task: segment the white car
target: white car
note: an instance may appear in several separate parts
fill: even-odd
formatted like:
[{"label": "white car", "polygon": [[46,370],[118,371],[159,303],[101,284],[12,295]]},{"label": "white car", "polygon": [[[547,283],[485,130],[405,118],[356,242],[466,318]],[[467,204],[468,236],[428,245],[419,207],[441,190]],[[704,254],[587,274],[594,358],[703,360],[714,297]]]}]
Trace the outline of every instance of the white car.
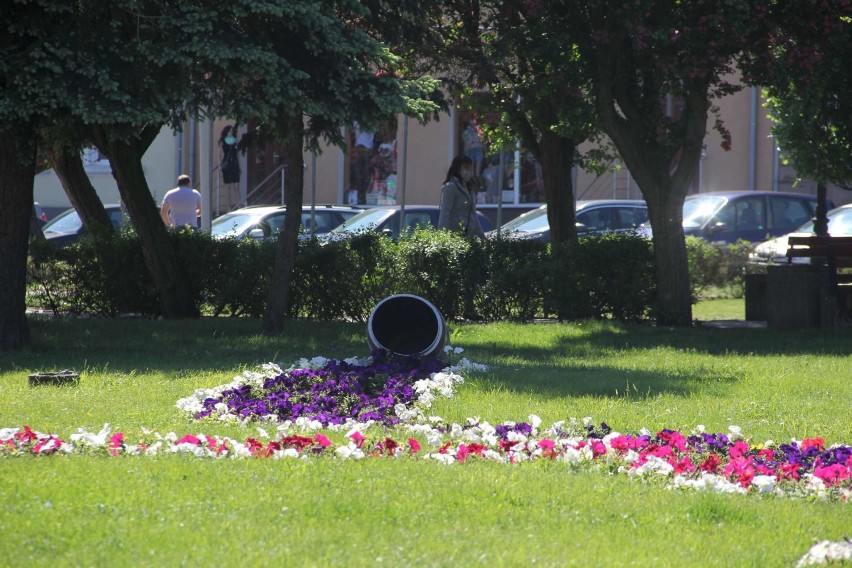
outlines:
[{"label": "white car", "polygon": [[[282,206],[251,206],[232,211],[221,216],[212,221],[211,232],[214,238],[230,238],[238,240],[246,237],[256,239],[266,239],[277,236],[283,226],[286,208]],[[361,212],[360,209],[342,206],[319,205],[314,208],[314,234],[324,234],[338,226],[349,218]],[[311,210],[309,206],[303,206],[301,217],[302,230],[306,233],[310,233],[311,223]]]},{"label": "white car", "polygon": [[[788,247],[788,236],[808,236],[814,233],[813,221],[810,221],[789,234],[758,244],[749,257],[750,262],[757,264],[785,264],[788,260],[786,254]],[[852,236],[852,203],[828,211],[828,231],[831,236]],[[809,263],[810,259],[806,257],[792,257],[792,263]]]}]

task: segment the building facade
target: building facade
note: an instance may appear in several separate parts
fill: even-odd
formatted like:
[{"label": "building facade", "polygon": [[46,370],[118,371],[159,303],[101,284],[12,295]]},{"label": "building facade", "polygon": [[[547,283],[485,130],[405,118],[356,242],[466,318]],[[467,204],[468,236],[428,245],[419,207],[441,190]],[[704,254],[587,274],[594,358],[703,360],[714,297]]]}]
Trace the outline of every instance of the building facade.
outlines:
[{"label": "building facade", "polygon": [[[306,153],[301,167],[305,168],[304,202],[322,204],[437,204],[441,186],[453,156],[464,152],[474,158],[481,179],[480,206],[485,212],[505,207],[509,213],[505,220],[524,209],[536,206],[544,201],[540,168],[531,154],[523,148],[494,155],[483,142],[477,129],[477,121],[490,119],[455,109],[424,125],[398,115],[372,133],[355,124],[344,132],[348,148],[326,147],[316,156]],[[237,153],[233,141],[246,129],[226,119],[206,122],[189,122],[179,134],[164,128],[143,158],[143,168],[155,202],[159,205],[165,192],[175,186],[177,175],[188,172],[205,199],[205,219],[244,205],[282,203],[286,166],[274,144]],[[805,180],[796,184],[795,169],[783,163],[772,137],[759,89],[749,88],[718,101],[722,118],[731,134],[732,149],[722,150],[720,135],[712,130],[712,116],[708,123],[704,153],[690,193],[725,190],[791,191],[815,195],[815,183]],[[599,176],[582,170],[574,171],[575,199],[641,198],[640,190],[627,169],[622,166]],[[118,203],[120,198],[108,164],[95,150],[86,150],[84,160],[92,182],[104,203]],[[71,207],[55,174],[51,169],[35,177],[35,198],[49,214]],[[852,201],[852,193],[830,186],[828,197],[837,205]]]}]

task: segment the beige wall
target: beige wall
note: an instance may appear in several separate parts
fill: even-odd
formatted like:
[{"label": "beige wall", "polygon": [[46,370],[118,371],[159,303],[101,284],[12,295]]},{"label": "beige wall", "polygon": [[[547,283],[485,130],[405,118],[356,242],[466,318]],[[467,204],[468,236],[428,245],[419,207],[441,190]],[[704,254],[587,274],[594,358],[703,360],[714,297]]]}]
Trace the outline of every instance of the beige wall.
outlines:
[{"label": "beige wall", "polygon": [[[777,190],[814,193],[814,184],[805,182],[793,188],[793,171],[776,160],[766,111],[759,96],[756,110],[752,105],[750,88],[718,101],[722,117],[732,136],[732,149],[727,152],[720,147],[721,137],[713,129],[713,117],[707,123],[706,155],[701,164],[699,191],[749,189],[749,165],[751,126],[755,127],[755,190],[776,190],[774,179],[778,178]],[[405,175],[405,199],[407,204],[437,204],[441,185],[450,162],[456,151],[456,120],[454,115],[442,114],[440,120],[421,125],[415,119],[408,122],[407,171]],[[158,203],[166,191],[175,185],[178,151],[175,135],[165,127],[143,158],[143,167],[154,198]],[[326,147],[316,160],[316,203],[344,203],[344,191],[347,178],[347,155],[337,147]],[[578,199],[641,198],[638,187],[623,167],[614,177],[611,172],[599,177],[584,171],[577,171],[575,193]],[[197,126],[194,181],[202,184],[214,201],[220,179],[217,174],[203,176],[203,168],[216,166],[220,160],[218,140],[222,127],[231,121],[217,120],[212,130],[205,123]],[[45,207],[71,207],[54,173],[50,170],[36,176],[34,197]],[[104,203],[118,202],[119,196],[111,173],[107,168],[89,175]],[[398,185],[402,183],[404,144],[404,120],[400,118],[397,131]],[[304,201],[310,203],[314,170],[311,154],[305,153],[306,166]],[[181,172],[188,172],[190,157],[188,129],[181,134]],[[829,187],[829,197],[838,205],[852,201],[852,193]],[[245,185],[245,156],[240,156],[244,180],[238,190],[244,198],[248,189]]]}]

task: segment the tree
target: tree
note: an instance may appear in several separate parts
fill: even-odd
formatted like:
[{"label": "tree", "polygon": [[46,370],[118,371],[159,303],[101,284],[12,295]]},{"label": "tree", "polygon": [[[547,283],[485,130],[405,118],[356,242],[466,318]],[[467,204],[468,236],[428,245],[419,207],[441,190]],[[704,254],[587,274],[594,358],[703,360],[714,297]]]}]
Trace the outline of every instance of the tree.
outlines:
[{"label": "tree", "polygon": [[63,7],[36,0],[23,0],[19,2],[0,4],[0,19],[3,32],[0,36],[0,138],[0,210],[0,350],[19,348],[29,342],[30,334],[26,319],[25,291],[26,287],[26,269],[29,229],[33,206],[33,180],[37,164],[36,158],[37,132],[41,122],[51,108],[50,94],[33,87],[31,68],[52,54],[46,47],[52,35],[60,32],[67,12]]},{"label": "tree", "polygon": [[[573,10],[571,32],[583,56],[592,68],[594,92],[601,127],[613,142],[637,183],[648,205],[657,269],[658,299],[655,318],[662,324],[691,325],[691,299],[682,218],[683,203],[697,172],[709,115],[716,114],[715,127],[722,135],[726,149],[730,147],[730,138],[713,103],[714,99],[737,91],[742,85],[733,82],[737,59],[751,46],[764,39],[762,26],[769,4],[744,0],[706,0],[702,2],[681,2],[677,0],[654,0],[643,2],[565,2],[566,9]],[[666,100],[677,102],[678,112],[668,112]]]},{"label": "tree", "polygon": [[420,42],[419,51],[432,67],[441,71],[446,86],[468,107],[484,114],[497,112],[504,118],[497,124],[479,124],[494,147],[514,149],[517,139],[540,163],[552,241],[559,242],[576,237],[572,172],[575,164],[595,165],[593,160],[582,160],[577,151],[579,145],[597,133],[594,105],[590,96],[590,72],[572,40],[565,32],[570,23],[561,2],[548,0],[533,2],[513,0],[448,0],[440,4],[439,14],[429,28],[439,31],[436,36]]},{"label": "tree", "polygon": [[784,157],[792,161],[799,176],[816,180],[819,200],[814,233],[821,235],[827,234],[827,224],[825,199],[826,185],[830,183],[852,191],[852,81],[846,63],[852,59],[852,5],[814,0],[792,2],[788,0],[774,3],[769,21],[773,31],[768,42],[753,49],[744,64],[749,82],[765,87],[767,98],[766,106],[774,122],[772,130]]}]

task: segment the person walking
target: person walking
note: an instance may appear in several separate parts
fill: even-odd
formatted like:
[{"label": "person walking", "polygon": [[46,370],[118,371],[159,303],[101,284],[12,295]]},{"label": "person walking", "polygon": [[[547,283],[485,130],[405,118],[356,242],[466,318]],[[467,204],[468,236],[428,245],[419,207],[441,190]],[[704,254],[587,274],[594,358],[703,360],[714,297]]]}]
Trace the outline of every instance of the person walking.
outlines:
[{"label": "person walking", "polygon": [[465,155],[458,155],[452,161],[448,171],[441,191],[439,212],[438,229],[447,229],[459,231],[466,235],[480,238],[484,237],[484,232],[481,226],[476,213],[476,201],[474,196],[475,180],[474,163],[472,159]]},{"label": "person walking", "polygon": [[[476,202],[473,189],[475,185],[474,161],[466,155],[459,155],[454,158],[449,169],[441,192],[438,225],[438,229],[447,229],[457,231],[468,237],[481,238],[485,236],[476,212]],[[471,321],[478,321],[482,319],[475,310],[474,297],[482,279],[481,269],[475,266],[469,266],[464,281],[463,300],[464,318]]]},{"label": "person walking", "polygon": [[188,225],[194,229],[198,229],[198,219],[201,215],[202,208],[201,195],[198,191],[191,188],[191,178],[187,175],[180,175],[177,181],[177,187],[167,192],[164,197],[161,208],[161,218],[168,228],[176,228]]}]

